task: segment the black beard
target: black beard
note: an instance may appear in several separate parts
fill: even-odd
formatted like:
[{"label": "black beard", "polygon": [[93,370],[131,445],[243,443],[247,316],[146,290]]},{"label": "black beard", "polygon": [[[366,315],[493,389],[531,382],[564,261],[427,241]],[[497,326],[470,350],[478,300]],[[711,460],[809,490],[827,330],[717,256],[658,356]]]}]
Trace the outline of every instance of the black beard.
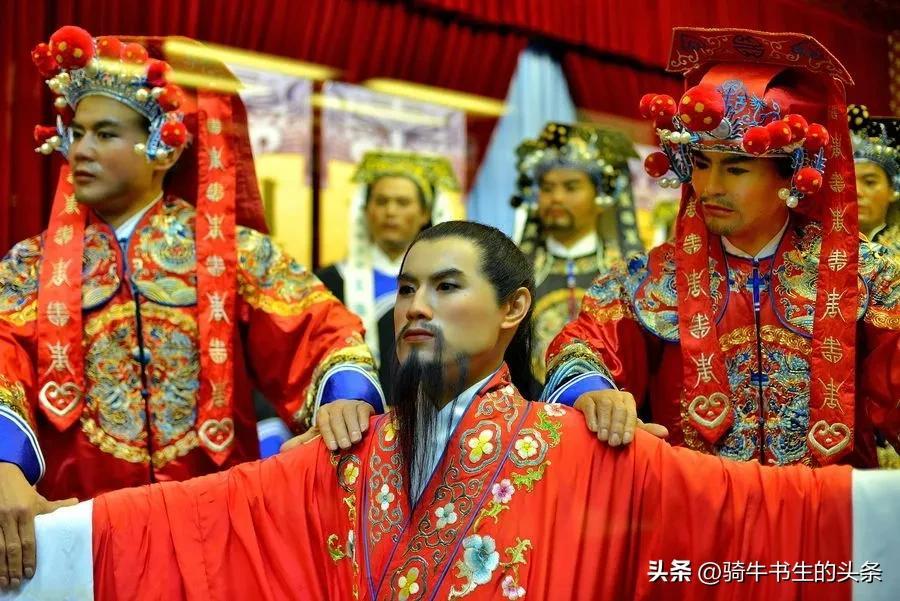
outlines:
[{"label": "black beard", "polygon": [[443,336],[439,329],[428,328],[434,335],[434,356],[429,360],[424,359],[418,349],[412,351],[401,365],[395,352],[392,367],[392,414],[398,437],[403,464],[407,475],[407,488],[412,502],[415,491],[411,483],[420,483],[429,477],[429,460],[433,455],[436,433],[439,429],[449,427],[447,423],[438,423],[438,417],[443,399],[451,398],[455,400],[464,389],[468,371],[468,357],[459,353],[454,359],[459,368],[458,377],[447,383],[443,358]]}]

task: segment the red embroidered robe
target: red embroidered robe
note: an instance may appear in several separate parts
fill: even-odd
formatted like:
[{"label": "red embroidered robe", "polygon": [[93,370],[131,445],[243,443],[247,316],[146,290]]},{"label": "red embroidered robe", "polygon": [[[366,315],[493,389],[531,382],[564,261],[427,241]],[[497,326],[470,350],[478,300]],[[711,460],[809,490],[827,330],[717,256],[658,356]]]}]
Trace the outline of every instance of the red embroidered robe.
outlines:
[{"label": "red embroidered robe", "polygon": [[613,599],[850,599],[850,582],[826,585],[781,581],[771,578],[708,587],[697,582],[650,581],[651,560],[672,560],[752,562],[848,562],[851,557],[851,470],[845,466],[812,470],[804,466],[777,468],[728,461],[671,446],[639,431],[632,446],[612,450],[587,431],[580,413],[559,405],[526,402],[513,387],[505,367],[477,394],[451,439],[418,504],[411,509],[395,431],[389,416],[377,417],[363,442],[349,451],[331,454],[319,440],[282,455],[195,480],[114,492],[96,499],[93,506],[94,587],[97,600],[176,599],[338,600],[349,599]]}]

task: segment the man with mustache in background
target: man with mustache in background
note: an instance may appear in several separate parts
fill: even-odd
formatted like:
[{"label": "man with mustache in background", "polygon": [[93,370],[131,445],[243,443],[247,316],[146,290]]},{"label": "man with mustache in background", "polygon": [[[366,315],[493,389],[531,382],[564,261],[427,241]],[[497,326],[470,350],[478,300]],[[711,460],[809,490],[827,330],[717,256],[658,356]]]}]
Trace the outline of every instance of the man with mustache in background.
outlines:
[{"label": "man with mustache in background", "polygon": [[[642,431],[626,449],[614,450],[594,439],[578,413],[561,405],[527,402],[517,385],[528,382],[533,270],[528,258],[499,230],[472,222],[448,222],[424,231],[412,245],[402,265],[394,316],[397,345],[392,413],[374,418],[364,440],[352,450],[331,452],[320,439],[273,458],[200,479],[119,491],[38,519],[39,544],[45,569],[16,598],[50,598],[63,589],[72,600],[253,598],[262,600],[587,599],[782,599],[865,600],[888,599],[895,588],[897,518],[889,502],[900,493],[900,472],[858,472],[841,465],[814,471],[802,465],[775,469],[749,463],[736,463],[672,447]],[[668,565],[676,558],[691,572],[691,561],[797,566],[792,578],[766,574],[709,585],[701,578],[668,579]],[[813,562],[832,563],[834,576],[801,577]]]},{"label": "man with mustache in background", "polygon": [[[877,466],[875,427],[895,444],[900,430],[900,271],[883,247],[859,241],[852,152],[845,113],[844,85],[851,80],[839,62],[815,40],[804,35],[676,28],[670,65],[685,74],[689,88],[680,100],[648,93],[641,102],[642,112],[655,120],[663,152],[653,153],[644,164],[651,176],[663,176],[661,184],[683,188],[675,239],[630,262],[626,271],[599,277],[584,299],[581,314],[551,345],[548,355],[548,384],[544,394],[565,403],[605,400],[610,395],[628,395],[648,404],[653,420],[668,428],[671,443],[736,460],[774,465],[801,464],[820,466],[838,462],[867,467]],[[780,46],[810,50],[795,61],[780,53]]]}]

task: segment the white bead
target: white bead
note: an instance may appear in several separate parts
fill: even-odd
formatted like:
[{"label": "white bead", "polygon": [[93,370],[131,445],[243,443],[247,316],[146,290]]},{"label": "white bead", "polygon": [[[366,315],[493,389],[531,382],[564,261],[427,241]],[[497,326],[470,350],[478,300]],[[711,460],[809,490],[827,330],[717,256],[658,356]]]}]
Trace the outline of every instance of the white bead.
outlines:
[{"label": "white bead", "polygon": [[135,93],[135,98],[140,102],[146,102],[150,96],[150,92],[144,88],[139,88]]},{"label": "white bead", "polygon": [[50,155],[53,151],[53,149],[50,144],[49,144],[45,142],[39,147],[40,152],[45,155]]},{"label": "white bead", "polygon": [[68,85],[71,81],[71,76],[66,72],[60,72],[56,77],[58,81],[59,81],[61,85]]},{"label": "white bead", "polygon": [[151,95],[154,99],[158,99],[163,93],[165,91],[164,88],[160,87],[154,87],[151,91]]},{"label": "white bead", "polygon": [[143,143],[136,143],[134,146],[134,150],[135,154],[140,155],[145,154],[146,152],[146,145]]},{"label": "white bead", "polygon": [[786,205],[790,208],[795,208],[799,205],[799,201],[798,197],[792,195],[788,197],[786,201]]},{"label": "white bead", "polygon": [[61,142],[61,138],[60,137],[55,135],[55,136],[50,137],[47,141],[51,146],[55,148],[59,146]]},{"label": "white bead", "polygon": [[92,59],[84,68],[85,73],[90,77],[95,77],[99,71],[99,65],[97,59]]},{"label": "white bead", "polygon": [[790,195],[790,190],[787,188],[781,188],[778,192],[778,197],[782,200],[787,200]]},{"label": "white bead", "polygon": [[64,96],[58,96],[54,101],[54,106],[59,109],[65,108],[68,104]]}]

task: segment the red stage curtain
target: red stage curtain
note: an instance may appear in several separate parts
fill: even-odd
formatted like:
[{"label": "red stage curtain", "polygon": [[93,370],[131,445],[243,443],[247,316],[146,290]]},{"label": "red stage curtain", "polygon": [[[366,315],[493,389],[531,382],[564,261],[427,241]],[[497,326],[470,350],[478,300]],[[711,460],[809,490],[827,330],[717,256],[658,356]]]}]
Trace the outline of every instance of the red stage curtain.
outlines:
[{"label": "red stage curtain", "polygon": [[772,31],[802,32],[814,36],[841,61],[854,78],[856,85],[848,90],[849,101],[866,104],[877,114],[888,114],[888,31],[892,24],[884,23],[885,31],[875,31],[866,24],[802,0],[768,0],[756,2],[744,2],[737,0],[703,0],[691,2],[679,0],[414,0],[415,5],[427,7],[474,22],[505,27],[583,47],[593,51],[634,59],[650,67],[664,68],[667,62],[672,30],[675,26],[734,27]]}]

